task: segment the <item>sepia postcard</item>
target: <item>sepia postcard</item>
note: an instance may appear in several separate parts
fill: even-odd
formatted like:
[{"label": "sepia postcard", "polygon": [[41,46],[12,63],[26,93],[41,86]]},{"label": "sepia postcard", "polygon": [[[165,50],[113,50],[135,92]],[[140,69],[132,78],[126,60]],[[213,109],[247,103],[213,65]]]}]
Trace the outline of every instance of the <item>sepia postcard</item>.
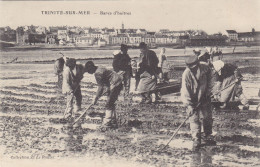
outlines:
[{"label": "sepia postcard", "polygon": [[1,0],[0,5],[0,139],[0,167],[34,167],[57,166],[112,167],[138,167],[155,166],[159,167],[178,166],[260,166],[260,115],[260,0],[254,0],[89,0],[25,1]]}]

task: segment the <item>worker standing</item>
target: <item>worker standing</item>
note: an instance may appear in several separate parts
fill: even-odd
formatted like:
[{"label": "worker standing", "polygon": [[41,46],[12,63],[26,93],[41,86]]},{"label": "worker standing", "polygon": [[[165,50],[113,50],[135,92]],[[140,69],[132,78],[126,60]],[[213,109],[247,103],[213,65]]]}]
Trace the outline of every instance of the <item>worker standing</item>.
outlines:
[{"label": "worker standing", "polygon": [[117,53],[118,52],[114,53],[113,66],[114,71],[121,75],[123,78],[124,92],[124,96],[125,100],[129,97],[130,85],[130,83],[132,75],[131,59],[128,54],[127,52],[128,50],[128,46],[124,44],[121,44],[121,51]]},{"label": "worker standing", "polygon": [[[191,56],[185,61],[187,66],[182,76],[181,98],[183,103],[187,108],[187,112],[190,116],[189,120],[190,122],[190,126],[193,143],[193,151],[198,151],[202,144],[202,142],[206,144],[211,144],[209,143],[215,144],[210,135],[212,134],[212,125],[213,121],[210,100],[210,92],[209,90],[211,77],[210,72],[208,65],[200,63],[197,56]],[[201,131],[203,125],[204,134],[203,136]]]},{"label": "worker standing", "polygon": [[[142,99],[141,103],[145,103],[148,104],[152,102],[151,94],[151,90],[152,91],[156,88],[158,75],[158,63],[159,61],[154,51],[148,49],[146,44],[143,42],[141,42],[139,46],[141,52],[142,58],[142,60],[140,64],[139,63],[140,69],[139,68],[140,76],[140,81],[138,86],[138,90],[141,94],[142,95]],[[154,94],[156,94],[156,98],[158,99],[159,97],[157,93]]]},{"label": "worker standing", "polygon": [[[75,112],[79,111],[81,109],[82,97],[80,85],[80,83],[83,77],[85,71],[84,70],[84,66],[80,64],[76,64],[76,60],[72,58],[66,61],[66,65],[64,69],[63,76],[63,82],[62,89],[62,93],[67,95],[67,103],[66,110],[64,114],[64,117],[67,118],[71,118]],[[76,99],[76,103],[74,108],[74,106],[74,96]],[[74,113],[73,111],[74,109]]]}]

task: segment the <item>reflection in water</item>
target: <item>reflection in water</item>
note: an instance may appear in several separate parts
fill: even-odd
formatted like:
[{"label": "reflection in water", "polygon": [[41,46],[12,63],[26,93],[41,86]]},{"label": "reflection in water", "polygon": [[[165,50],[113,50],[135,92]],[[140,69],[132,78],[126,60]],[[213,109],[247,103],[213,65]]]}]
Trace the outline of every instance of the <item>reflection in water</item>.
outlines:
[{"label": "reflection in water", "polygon": [[81,126],[81,124],[77,124],[80,125],[75,128],[68,126],[70,127],[66,127],[66,131],[64,131],[67,135],[66,139],[64,140],[66,140],[66,144],[65,149],[69,151],[78,151],[78,152],[82,151],[83,144],[82,146],[83,138],[83,130]]},{"label": "reflection in water", "polygon": [[199,152],[195,152],[191,155],[191,159],[190,166],[194,167],[197,166],[211,166],[212,162],[212,155],[210,153],[203,149],[204,150],[197,151]]}]

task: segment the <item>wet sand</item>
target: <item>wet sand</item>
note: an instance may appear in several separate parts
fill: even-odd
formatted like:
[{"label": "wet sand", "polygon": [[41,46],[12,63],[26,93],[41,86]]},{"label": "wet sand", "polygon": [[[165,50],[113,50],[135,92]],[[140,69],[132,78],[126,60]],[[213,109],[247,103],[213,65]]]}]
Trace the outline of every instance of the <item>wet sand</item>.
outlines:
[{"label": "wet sand", "polygon": [[[56,77],[53,73],[53,64],[6,64],[1,66],[1,79],[0,96],[1,100],[0,125],[0,141],[2,166],[28,166],[28,164],[37,164],[43,167],[48,161],[56,165],[59,161],[62,166],[71,166],[72,164],[96,166],[209,166],[260,166],[259,160],[260,154],[260,130],[259,111],[255,110],[256,106],[251,106],[250,110],[246,111],[229,110],[215,111],[213,117],[214,121],[213,128],[217,146],[206,146],[197,154],[191,152],[191,136],[189,132],[189,125],[187,121],[166,149],[160,150],[183,121],[187,115],[182,107],[178,94],[163,96],[163,102],[149,105],[145,104],[139,105],[140,97],[133,92],[134,79],[132,79],[131,90],[133,94],[133,100],[125,103],[121,95],[117,104],[119,129],[106,132],[97,132],[95,128],[101,124],[102,118],[86,116],[77,127],[70,128],[65,122],[59,121],[65,109],[66,100],[64,96],[60,94],[56,86]],[[236,63],[241,69],[245,81],[242,82],[244,92],[248,99],[259,99],[258,94],[260,87],[259,54],[238,54],[224,57],[225,61]],[[85,74],[82,84],[83,109],[89,105],[97,88],[93,76]],[[103,97],[94,108],[88,111],[104,112],[105,97]],[[110,60],[98,60],[98,64],[102,64],[111,68]],[[181,72],[176,72],[174,80],[180,78]],[[181,58],[170,60],[174,63],[181,62]]]}]

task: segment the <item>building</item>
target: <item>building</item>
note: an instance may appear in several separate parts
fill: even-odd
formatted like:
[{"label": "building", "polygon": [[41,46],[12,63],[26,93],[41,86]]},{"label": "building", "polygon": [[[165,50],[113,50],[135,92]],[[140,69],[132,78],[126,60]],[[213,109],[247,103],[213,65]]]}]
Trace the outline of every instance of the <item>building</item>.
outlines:
[{"label": "building", "polygon": [[211,35],[207,35],[205,36],[194,36],[190,37],[189,41],[189,45],[194,46],[221,46],[226,44],[226,36],[217,36]]},{"label": "building", "polygon": [[136,34],[137,30],[138,29],[126,29],[126,32],[124,33],[129,34]]},{"label": "building", "polygon": [[106,41],[102,39],[100,39],[97,41],[97,45],[100,47],[106,46]]},{"label": "building", "polygon": [[147,35],[149,34],[142,36],[142,42],[145,42],[147,44],[155,43],[156,41],[156,39],[154,35]]},{"label": "building", "polygon": [[125,29],[116,29],[118,35],[119,34],[126,34],[127,32],[127,30]]},{"label": "building", "polygon": [[[69,40],[67,40],[71,43],[76,43],[76,41],[78,37],[82,37],[83,35],[73,34],[69,35],[68,36]],[[84,35],[84,36],[85,36],[86,35]]]},{"label": "building", "polygon": [[226,35],[228,36],[228,40],[231,41],[238,41],[238,33],[234,30],[226,30],[227,34]]},{"label": "building", "polygon": [[177,38],[179,37],[169,36],[168,36],[166,40],[166,43],[169,44],[173,44],[177,43]]},{"label": "building", "polygon": [[[28,33],[23,31],[23,28],[20,29],[19,26],[16,31],[16,43],[20,45],[23,45],[29,43],[29,34]],[[0,39],[4,41],[6,41],[2,39],[2,38]]]},{"label": "building", "polygon": [[110,45],[112,43],[111,38],[112,37],[108,34],[102,34],[101,39],[102,39],[106,41],[106,45]]},{"label": "building", "polygon": [[253,28],[251,32],[239,32],[238,35],[238,41],[245,42],[259,42],[260,40],[260,32],[256,32],[254,28]]},{"label": "building", "polygon": [[100,32],[93,32],[89,35],[93,38],[100,39],[102,39],[102,33]]},{"label": "building", "polygon": [[140,42],[142,42],[142,35],[138,34],[128,34],[129,42],[129,44],[138,45],[139,45]]},{"label": "building", "polygon": [[238,33],[238,41],[249,42],[251,42],[255,41],[254,36],[256,35],[251,32],[241,32],[243,33]]},{"label": "building", "polygon": [[116,36],[112,36],[110,37],[111,41],[110,45],[111,43],[111,45],[128,44],[129,42],[128,36],[124,34],[119,34]]},{"label": "building", "polygon": [[46,34],[46,27],[40,26],[36,27],[35,26],[35,30],[37,34]]},{"label": "building", "polygon": [[136,34],[139,34],[146,35],[147,33],[148,32],[144,29],[138,29],[136,32]]},{"label": "building", "polygon": [[94,41],[95,40],[91,37],[87,37],[83,36],[81,37],[77,37],[75,43],[78,45],[90,46],[93,45]]},{"label": "building", "polygon": [[58,35],[52,34],[47,34],[46,37],[45,43],[50,44],[56,44],[57,36]]},{"label": "building", "polygon": [[104,32],[112,36],[116,36],[117,35],[117,31],[114,29],[108,29]]},{"label": "building", "polygon": [[156,38],[155,41],[156,44],[166,44],[167,42],[167,38],[169,38],[165,35],[156,34],[155,37]]},{"label": "building", "polygon": [[67,30],[68,29],[62,28],[61,28],[57,30],[57,38],[60,39],[67,40],[67,35],[68,37]]}]

